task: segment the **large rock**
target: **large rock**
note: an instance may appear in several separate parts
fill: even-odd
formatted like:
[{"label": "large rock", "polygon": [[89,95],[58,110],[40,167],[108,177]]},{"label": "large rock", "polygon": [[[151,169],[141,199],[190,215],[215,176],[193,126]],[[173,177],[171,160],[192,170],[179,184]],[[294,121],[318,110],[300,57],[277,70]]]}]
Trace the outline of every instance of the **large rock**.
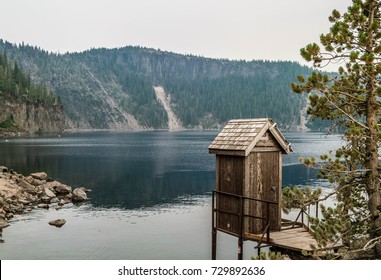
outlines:
[{"label": "large rock", "polygon": [[87,193],[92,191],[90,190],[92,189],[89,189],[84,187],[80,187],[77,189],[80,189]]},{"label": "large rock", "polygon": [[27,176],[23,179],[28,182],[28,183],[33,185],[35,179],[31,176],[29,176],[31,175]]},{"label": "large rock", "polygon": [[54,198],[57,196],[53,193],[54,192],[49,189],[50,188],[45,188],[44,191],[44,195],[50,198]]},{"label": "large rock", "polygon": [[0,172],[1,172],[5,173],[8,172],[8,168],[4,166],[0,166]]},{"label": "large rock", "polygon": [[36,186],[38,186],[42,185],[46,183],[46,180],[44,180],[34,179],[33,183],[32,184]]},{"label": "large rock", "polygon": [[64,195],[68,194],[72,192],[72,188],[69,186],[65,185],[61,184],[63,185],[57,185],[59,186],[55,187],[55,192],[58,194]]},{"label": "large rock", "polygon": [[19,184],[19,186],[20,186],[25,189],[26,192],[31,194],[35,194],[36,193],[36,189],[35,186],[34,186],[27,181],[26,180],[22,180]]},{"label": "large rock", "polygon": [[54,180],[53,181],[49,181],[44,184],[45,185],[39,186],[44,188],[48,188],[52,190],[53,190],[59,186],[60,186],[63,184],[58,181]]},{"label": "large rock", "polygon": [[73,196],[72,200],[76,202],[81,202],[87,200],[87,196],[86,192],[82,189],[80,188],[78,188],[73,191]]},{"label": "large rock", "polygon": [[[30,175],[30,176],[25,177],[25,180],[30,184],[35,186],[39,186],[45,184],[46,182],[46,180],[44,180],[38,179]],[[45,176],[40,176],[43,177]]]},{"label": "large rock", "polygon": [[42,180],[46,180],[48,177],[47,173],[43,172],[36,172],[38,173],[33,173],[29,175],[31,176],[35,179]]},{"label": "large rock", "polygon": [[49,224],[50,225],[57,227],[59,227],[59,228],[63,226],[66,222],[66,220],[64,219],[58,219],[56,220],[50,221]]},{"label": "large rock", "polygon": [[19,192],[20,188],[20,187],[14,184],[9,182],[6,180],[2,178],[0,178],[0,196],[5,200],[9,199],[10,197],[14,196]]}]

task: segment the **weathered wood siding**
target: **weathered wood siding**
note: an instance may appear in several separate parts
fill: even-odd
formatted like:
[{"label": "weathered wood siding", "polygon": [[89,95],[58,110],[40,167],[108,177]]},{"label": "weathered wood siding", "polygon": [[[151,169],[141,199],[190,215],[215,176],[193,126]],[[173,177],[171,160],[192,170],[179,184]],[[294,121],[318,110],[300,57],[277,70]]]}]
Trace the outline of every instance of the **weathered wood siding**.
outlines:
[{"label": "weathered wood siding", "polygon": [[[245,189],[245,196],[268,201],[279,202],[280,200],[281,184],[281,151],[270,151],[268,152],[253,152],[248,156],[247,163],[249,165],[248,184]],[[247,201],[245,207],[246,214],[253,215],[266,218],[269,213],[270,219],[270,230],[279,230],[281,225],[281,214],[279,205],[270,205],[268,213],[266,203],[254,201]],[[249,218],[245,230],[246,232],[255,233],[262,232],[267,224],[265,220]]]},{"label": "weathered wood siding", "polygon": [[[220,191],[232,194],[241,195],[243,194],[244,180],[244,157],[232,156],[226,156],[216,155],[217,177],[217,190]],[[238,216],[234,214],[240,212],[240,202],[238,198],[221,194],[218,194],[217,207],[222,212],[226,211],[231,213],[220,213],[217,217],[217,228],[228,231],[236,234],[240,234],[239,221]]]}]

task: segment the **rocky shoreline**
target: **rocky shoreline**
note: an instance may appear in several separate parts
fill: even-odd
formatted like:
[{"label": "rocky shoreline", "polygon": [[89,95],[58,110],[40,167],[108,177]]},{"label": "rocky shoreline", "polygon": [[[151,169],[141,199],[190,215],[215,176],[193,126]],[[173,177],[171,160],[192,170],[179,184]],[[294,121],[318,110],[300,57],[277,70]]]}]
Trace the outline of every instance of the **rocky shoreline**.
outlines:
[{"label": "rocky shoreline", "polygon": [[[49,177],[45,172],[32,173],[27,176],[18,173],[4,166],[0,166],[0,238],[3,228],[9,227],[9,222],[15,215],[30,211],[36,208],[41,208],[48,209],[53,206],[57,211],[64,205],[70,203],[80,203],[87,200],[87,192],[91,190],[81,187],[75,189]],[[63,226],[67,222],[63,219],[52,221],[48,224],[58,227]],[[4,242],[1,238],[0,242]]]},{"label": "rocky shoreline", "polygon": [[21,136],[25,136],[28,134],[24,131],[20,130],[15,130],[5,129],[0,127],[0,138],[11,137]]}]

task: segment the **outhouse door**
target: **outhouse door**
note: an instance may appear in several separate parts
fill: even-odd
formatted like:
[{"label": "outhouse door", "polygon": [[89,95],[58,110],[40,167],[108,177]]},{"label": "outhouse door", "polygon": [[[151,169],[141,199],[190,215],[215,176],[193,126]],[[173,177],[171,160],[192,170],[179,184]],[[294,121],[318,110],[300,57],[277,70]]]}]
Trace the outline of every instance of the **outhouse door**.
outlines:
[{"label": "outhouse door", "polygon": [[247,164],[248,168],[247,172],[248,176],[244,194],[247,198],[253,198],[259,200],[246,200],[245,210],[245,214],[260,217],[258,218],[248,218],[250,222],[246,223],[249,227],[244,230],[250,233],[258,233],[263,231],[270,221],[270,230],[280,230],[281,224],[280,198],[281,194],[281,180],[282,176],[281,172],[282,168],[281,157],[281,151],[258,152],[252,151],[247,158],[248,162]]}]

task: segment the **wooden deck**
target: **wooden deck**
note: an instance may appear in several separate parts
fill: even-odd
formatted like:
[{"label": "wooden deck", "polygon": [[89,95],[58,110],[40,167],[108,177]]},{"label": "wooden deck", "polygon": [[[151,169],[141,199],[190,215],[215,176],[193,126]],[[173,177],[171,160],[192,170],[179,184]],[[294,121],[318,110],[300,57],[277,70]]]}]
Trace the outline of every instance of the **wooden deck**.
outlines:
[{"label": "wooden deck", "polygon": [[[276,202],[242,196],[219,191],[213,191],[212,196],[212,207],[213,211],[212,220],[212,259],[216,259],[217,241],[217,231],[229,234],[238,237],[238,259],[242,259],[242,247],[245,240],[255,241],[258,244],[254,247],[259,249],[263,247],[269,246],[283,250],[292,251],[295,253],[300,253],[305,252],[310,253],[331,253],[335,254],[339,248],[345,247],[342,243],[329,244],[324,248],[319,248],[317,243],[312,234],[313,233],[306,218],[309,214],[304,210],[301,209],[295,220],[281,219],[275,228],[271,219],[270,206]],[[229,209],[220,209],[225,196],[234,198],[235,208]],[[261,207],[259,211],[254,211],[258,208],[253,207],[253,211],[247,211],[249,203],[256,203]],[[252,224],[259,225],[259,227],[251,227]],[[316,216],[319,208],[316,205]],[[316,248],[317,252],[311,247]]]},{"label": "wooden deck", "polygon": [[[266,244],[270,246],[277,247],[284,249],[302,252],[300,251],[312,252],[311,244],[317,247],[317,243],[307,228],[301,226],[293,227],[287,226],[289,227],[284,227],[279,231],[275,231],[270,233],[270,238],[268,242],[266,233],[264,236],[255,234],[246,233],[244,237],[246,240],[250,240],[255,241],[260,243],[258,244]],[[328,245],[328,249],[334,250],[343,246],[340,244],[333,244],[329,246]]]}]

